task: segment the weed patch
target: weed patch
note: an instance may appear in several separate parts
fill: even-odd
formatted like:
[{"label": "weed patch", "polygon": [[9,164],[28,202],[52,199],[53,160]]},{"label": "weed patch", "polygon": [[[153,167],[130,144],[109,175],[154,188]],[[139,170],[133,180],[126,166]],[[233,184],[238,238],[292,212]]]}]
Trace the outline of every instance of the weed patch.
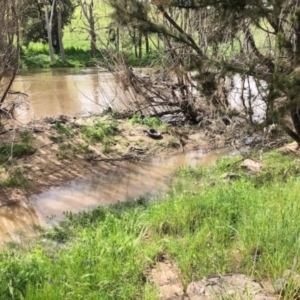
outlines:
[{"label": "weed patch", "polygon": [[74,137],[75,133],[73,129],[71,127],[60,122],[56,122],[55,125],[56,131],[57,129],[58,134],[63,135],[64,135],[70,138],[73,137]]},{"label": "weed patch", "polygon": [[22,174],[15,174],[11,175],[6,179],[4,181],[0,182],[0,187],[20,187],[24,188],[29,186],[30,185],[30,181]]},{"label": "weed patch", "polygon": [[82,134],[85,139],[93,143],[98,142],[102,142],[106,145],[108,145],[114,141],[113,135],[117,132],[118,128],[118,123],[114,120],[110,120],[104,121],[100,119],[95,119],[92,126],[83,126],[81,129]]},{"label": "weed patch", "polygon": [[0,146],[0,163],[4,163],[5,162],[10,158],[20,158],[28,155],[32,155],[36,150],[35,148],[27,144],[8,144],[8,143]]},{"label": "weed patch", "polygon": [[134,124],[139,124],[147,126],[153,128],[157,128],[162,125],[162,121],[159,119],[155,117],[143,116],[139,113],[135,114],[134,114],[130,120],[131,123]]}]

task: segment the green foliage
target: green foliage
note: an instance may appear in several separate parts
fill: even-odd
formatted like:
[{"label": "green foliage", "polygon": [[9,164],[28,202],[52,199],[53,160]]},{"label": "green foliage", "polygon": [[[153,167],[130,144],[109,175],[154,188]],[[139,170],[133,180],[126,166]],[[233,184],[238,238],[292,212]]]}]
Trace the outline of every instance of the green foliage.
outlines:
[{"label": "green foliage", "polygon": [[36,150],[35,148],[27,144],[11,144],[7,143],[0,146],[0,163],[4,163],[5,162],[10,158],[18,158],[29,155],[32,155]]},{"label": "green foliage", "polygon": [[128,60],[128,65],[132,66],[133,67],[147,67],[155,65],[157,65],[162,62],[160,61],[162,60],[161,55],[158,51],[156,51],[152,53],[144,53],[141,59],[135,57],[133,54],[129,55]]},{"label": "green foliage", "polygon": [[70,138],[73,137],[74,137],[75,133],[73,129],[69,126],[57,121],[55,124],[55,127],[57,131],[60,135],[64,135]]},{"label": "green foliage", "polygon": [[[22,18],[20,18],[21,25],[22,29],[22,41],[24,45],[29,45],[30,42],[40,42],[47,43],[48,39],[46,27],[44,2],[43,4],[38,1],[26,0],[24,5],[24,9],[22,12]],[[71,23],[73,13],[74,13],[76,5],[72,0],[65,0],[61,2],[63,6],[61,11],[62,13],[62,27],[64,27]],[[58,26],[58,7],[59,6],[55,5],[52,23],[52,39],[53,47],[56,53],[60,52],[59,51]],[[52,1],[48,0],[48,3],[51,7]]]},{"label": "green foliage", "polygon": [[21,65],[23,69],[38,68],[64,67],[92,67],[96,65],[98,61],[103,59],[102,53],[98,53],[96,57],[91,56],[90,50],[86,50],[73,47],[65,48],[66,62],[62,62],[60,57],[57,55],[55,55],[55,63],[51,64],[49,56],[49,51],[47,46],[43,44],[35,43],[36,44],[31,44],[27,47],[22,47],[21,60]]},{"label": "green foliage", "polygon": [[58,135],[60,136],[52,135],[48,137],[50,138],[49,139],[55,143],[62,143],[64,139],[63,140],[63,136]]},{"label": "green foliage", "polygon": [[144,116],[139,113],[135,114],[134,114],[130,120],[131,123],[134,124],[139,124],[147,126],[152,128],[156,128],[163,124],[162,123],[158,118],[154,117]]},{"label": "green foliage", "polygon": [[[263,173],[256,176],[243,175],[236,169],[240,158],[222,159],[214,168],[182,168],[175,173],[177,180],[161,201],[156,200],[148,201],[143,197],[127,203],[120,203],[112,207],[99,207],[94,210],[78,214],[66,213],[66,221],[43,235],[60,243],[51,249],[38,245],[27,253],[20,255],[15,251],[0,253],[0,299],[158,299],[157,289],[150,293],[147,278],[150,269],[164,256],[177,263],[181,271],[184,285],[205,275],[236,272],[250,275],[258,279],[266,278],[275,279],[281,277],[283,270],[294,268],[295,273],[300,273],[300,265],[296,262],[299,255],[299,220],[300,201],[295,201],[298,197],[300,185],[297,166],[297,157],[283,156],[275,151],[264,156]],[[242,176],[230,181],[222,179],[222,172],[230,172],[235,169]],[[293,289],[292,284],[283,299],[288,300]],[[283,176],[281,171],[287,169],[290,176]],[[268,176],[271,172],[275,174],[271,181]],[[257,185],[257,179],[261,176],[261,184]],[[209,183],[212,179],[216,182],[213,186]]]},{"label": "green foliage", "polygon": [[29,130],[25,130],[21,132],[20,131],[20,135],[22,142],[23,143],[27,145],[31,142],[31,132]]},{"label": "green foliage", "polygon": [[76,144],[78,145],[73,146],[72,150],[74,153],[75,154],[88,154],[93,152],[94,151],[90,149],[88,144],[80,143]]},{"label": "green foliage", "polygon": [[114,120],[104,120],[97,118],[95,118],[91,126],[83,126],[81,129],[82,134],[85,139],[91,142],[102,142],[106,145],[108,145],[113,142],[113,135],[117,132],[118,128],[118,123]]},{"label": "green foliage", "polygon": [[30,185],[30,181],[20,172],[16,172],[8,177],[8,178],[1,182],[0,183],[0,187],[20,187],[24,188],[29,186]]}]

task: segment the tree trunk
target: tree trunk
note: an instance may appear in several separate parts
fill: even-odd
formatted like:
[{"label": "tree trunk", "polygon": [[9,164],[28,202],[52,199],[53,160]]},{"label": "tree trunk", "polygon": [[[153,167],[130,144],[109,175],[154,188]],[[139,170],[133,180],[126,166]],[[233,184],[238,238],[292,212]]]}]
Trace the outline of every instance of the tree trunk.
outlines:
[{"label": "tree trunk", "polygon": [[62,29],[62,8],[63,10],[62,0],[58,0],[58,30],[59,46],[61,58],[61,59],[64,63],[66,61],[64,48],[63,43],[63,41],[62,36],[63,38]]},{"label": "tree trunk", "polygon": [[89,19],[90,29],[91,47],[91,53],[93,57],[95,57],[97,53],[96,41],[95,24],[93,8],[94,6],[93,0],[91,0],[91,2],[89,6]]},{"label": "tree trunk", "polygon": [[120,41],[120,36],[119,27],[117,27],[116,32],[115,43],[115,47],[116,53],[119,53]]},{"label": "tree trunk", "polygon": [[142,57],[142,36],[143,36],[141,32],[139,30],[138,41],[138,51],[139,49],[138,54],[138,58],[141,59]]},{"label": "tree trunk", "polygon": [[54,63],[55,61],[55,60],[52,43],[52,21],[54,12],[55,0],[52,1],[50,18],[49,20],[48,11],[48,7],[47,0],[44,0],[45,10],[45,18],[47,30],[48,38],[49,52],[51,63]]},{"label": "tree trunk", "polygon": [[135,57],[138,58],[137,44],[136,41],[136,28],[133,28],[133,41],[134,47]]},{"label": "tree trunk", "polygon": [[[95,25],[94,10],[94,1],[92,0],[91,1],[88,5],[85,0],[84,4],[82,0],[79,0],[79,2],[81,6],[83,14],[85,17],[88,23],[89,28],[90,44],[91,54],[92,56],[96,56],[97,52],[96,39]],[[86,6],[87,4],[88,6],[88,10],[87,12]]]},{"label": "tree trunk", "polygon": [[150,52],[149,39],[147,31],[144,35],[145,37],[145,45],[146,53],[149,54]]}]

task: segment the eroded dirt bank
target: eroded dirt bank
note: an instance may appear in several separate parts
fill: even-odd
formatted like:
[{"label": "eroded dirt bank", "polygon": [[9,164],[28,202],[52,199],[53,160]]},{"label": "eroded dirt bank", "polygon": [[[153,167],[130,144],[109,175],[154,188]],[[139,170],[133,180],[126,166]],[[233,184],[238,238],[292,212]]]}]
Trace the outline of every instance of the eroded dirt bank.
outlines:
[{"label": "eroded dirt bank", "polygon": [[[151,137],[147,134],[148,125],[134,124],[126,119],[116,119],[110,116],[99,117],[95,116],[83,118],[61,116],[56,118],[47,118],[37,121],[33,124],[29,124],[25,127],[17,127],[12,130],[8,130],[1,135],[1,148],[3,164],[1,171],[2,186],[1,191],[1,205],[11,201],[18,201],[31,195],[39,193],[51,187],[59,186],[72,179],[87,178],[94,176],[98,173],[118,167],[131,161],[139,161],[155,156],[168,156],[185,151],[210,148],[209,142],[205,140],[205,132],[196,128],[182,126],[178,127],[158,126],[157,130],[163,134],[158,140]],[[105,124],[115,128],[103,138],[97,136]],[[96,122],[99,126],[95,127]]]},{"label": "eroded dirt bank", "polygon": [[[1,205],[26,199],[30,195],[39,193],[51,187],[60,186],[71,179],[89,178],[107,170],[111,170],[132,161],[146,160],[152,157],[164,157],[183,152],[200,149],[204,151],[228,146],[241,147],[252,145],[272,143],[271,136],[263,136],[246,126],[246,120],[240,117],[230,118],[216,118],[194,125],[186,123],[175,126],[170,126],[165,123],[158,122],[154,119],[145,119],[138,117],[128,118],[108,114],[100,116],[94,116],[79,118],[68,116],[48,117],[22,127],[7,128],[1,132],[0,158],[2,163],[1,174]],[[152,125],[161,133],[161,137],[156,138],[150,137],[147,131]],[[285,142],[284,138],[280,143]]]}]

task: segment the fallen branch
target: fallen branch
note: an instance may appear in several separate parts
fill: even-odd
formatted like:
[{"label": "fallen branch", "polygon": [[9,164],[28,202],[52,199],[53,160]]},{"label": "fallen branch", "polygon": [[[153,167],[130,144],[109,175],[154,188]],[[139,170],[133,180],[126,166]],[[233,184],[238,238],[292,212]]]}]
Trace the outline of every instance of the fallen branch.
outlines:
[{"label": "fallen branch", "polygon": [[112,158],[105,158],[89,157],[86,159],[89,161],[100,161],[107,162],[114,161],[131,160],[136,160],[139,158],[135,155],[124,155],[124,156]]}]

